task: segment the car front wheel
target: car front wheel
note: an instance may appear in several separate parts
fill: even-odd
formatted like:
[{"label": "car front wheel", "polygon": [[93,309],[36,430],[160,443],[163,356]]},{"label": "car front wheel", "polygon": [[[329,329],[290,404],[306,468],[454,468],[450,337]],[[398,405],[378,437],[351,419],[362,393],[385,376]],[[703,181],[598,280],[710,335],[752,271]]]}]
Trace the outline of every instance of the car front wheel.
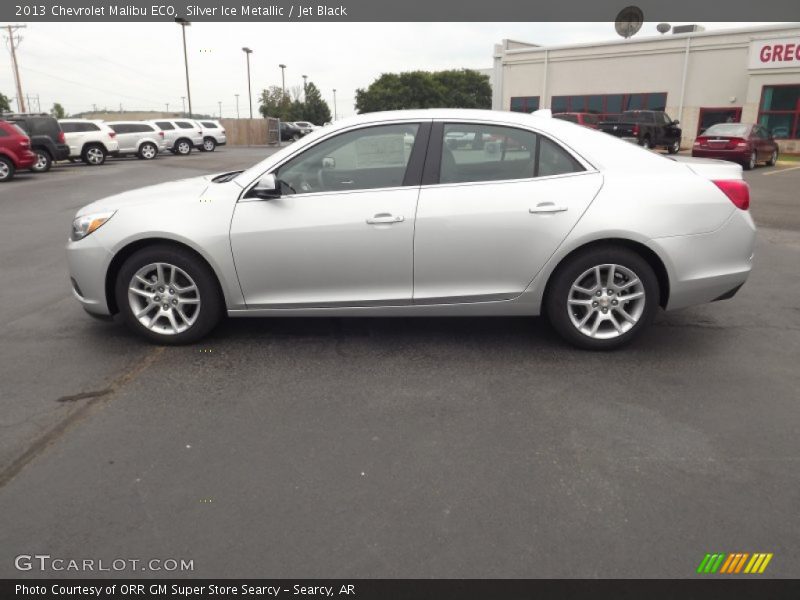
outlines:
[{"label": "car front wheel", "polygon": [[35,149],[36,159],[32,167],[30,167],[31,172],[42,173],[49,171],[52,165],[52,158],[48,152],[40,149]]},{"label": "car front wheel", "polygon": [[223,304],[216,278],[207,265],[192,253],[184,249],[168,246],[154,246],[140,250],[127,259],[120,270],[116,281],[115,294],[117,304],[127,325],[136,332],[151,341],[162,344],[175,345],[195,342],[209,333],[218,322],[222,314]]},{"label": "car front wheel", "polygon": [[175,152],[179,155],[190,155],[192,147],[191,143],[187,140],[179,140],[175,146]]},{"label": "car front wheel", "polygon": [[671,154],[676,154],[679,152],[680,148],[680,142],[681,141],[677,140],[671,144],[668,148],[668,153]]},{"label": "car front wheel", "polygon": [[9,160],[3,157],[0,157],[0,182],[4,182],[13,179],[15,172],[15,168],[13,163]]},{"label": "car front wheel", "polygon": [[205,138],[203,142],[203,146],[202,147],[203,151],[208,152],[213,152],[216,147],[216,141],[212,138]]},{"label": "car front wheel", "polygon": [[769,159],[766,164],[769,166],[773,166],[777,163],[778,155],[778,151],[774,149]]},{"label": "car front wheel", "polygon": [[571,257],[556,272],[549,288],[545,303],[546,313],[555,330],[566,340],[576,346],[592,350],[610,350],[618,348],[630,342],[643,331],[652,320],[657,310],[659,302],[659,284],[652,267],[640,255],[626,248],[608,246],[588,249]]}]

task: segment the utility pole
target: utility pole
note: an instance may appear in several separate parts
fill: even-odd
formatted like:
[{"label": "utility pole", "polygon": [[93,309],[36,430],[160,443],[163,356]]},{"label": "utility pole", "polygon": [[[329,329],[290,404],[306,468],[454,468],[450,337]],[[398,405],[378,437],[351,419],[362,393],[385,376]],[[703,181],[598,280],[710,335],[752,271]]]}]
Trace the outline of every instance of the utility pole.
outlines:
[{"label": "utility pole", "polygon": [[285,71],[286,65],[284,64],[279,64],[280,70],[281,68],[282,84],[282,95],[284,96],[286,95],[285,90]]},{"label": "utility pole", "polygon": [[186,107],[185,103],[186,97],[181,96],[182,102],[183,109],[182,111],[184,115],[185,117],[186,115]]},{"label": "utility pole", "polygon": [[17,95],[19,112],[26,112],[26,106],[23,97],[22,89],[16,53],[16,49],[23,38],[14,33],[19,29],[23,29],[27,27],[26,25],[6,25],[8,33],[7,33],[12,59]]},{"label": "utility pole", "polygon": [[221,107],[221,101],[218,101],[219,110],[218,117],[220,119],[222,118]]},{"label": "utility pole", "polygon": [[189,78],[188,59],[186,43],[186,28],[192,24],[187,20],[179,17],[174,20],[181,26],[182,31],[185,66],[185,72],[187,92],[188,104],[189,110],[188,117],[192,118],[192,109],[190,89]]},{"label": "utility pole", "polygon": [[169,103],[165,103],[166,110],[164,111],[168,113],[169,111]]},{"label": "utility pole", "polygon": [[237,121],[240,117],[239,108],[239,94],[235,94],[236,102],[236,115]]},{"label": "utility pole", "polygon": [[334,111],[334,121],[338,120],[338,116],[336,100],[336,90],[334,87],[333,91]]},{"label": "utility pole", "polygon": [[252,102],[251,82],[250,71],[250,54],[254,51],[248,47],[243,47],[242,50],[246,54],[247,68],[248,90],[248,95],[250,111],[250,119],[253,119]]},{"label": "utility pole", "polygon": [[305,103],[306,102],[307,84],[307,75],[302,75],[303,82],[304,102]]},{"label": "utility pole", "polygon": [[38,113],[39,111],[41,114],[40,96],[37,92],[36,99]]},{"label": "utility pole", "polygon": [[96,113],[97,111],[97,105],[93,103],[92,105],[93,109],[93,112]]}]

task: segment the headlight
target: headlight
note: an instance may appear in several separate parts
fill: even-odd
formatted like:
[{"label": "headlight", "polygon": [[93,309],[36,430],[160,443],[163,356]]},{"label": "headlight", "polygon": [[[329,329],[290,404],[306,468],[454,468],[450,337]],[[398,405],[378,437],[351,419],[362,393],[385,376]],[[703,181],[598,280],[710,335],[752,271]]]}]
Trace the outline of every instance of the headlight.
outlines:
[{"label": "headlight", "polygon": [[72,224],[71,240],[76,241],[80,240],[87,236],[103,225],[114,215],[116,211],[110,211],[108,212],[98,213],[80,216],[75,218]]}]

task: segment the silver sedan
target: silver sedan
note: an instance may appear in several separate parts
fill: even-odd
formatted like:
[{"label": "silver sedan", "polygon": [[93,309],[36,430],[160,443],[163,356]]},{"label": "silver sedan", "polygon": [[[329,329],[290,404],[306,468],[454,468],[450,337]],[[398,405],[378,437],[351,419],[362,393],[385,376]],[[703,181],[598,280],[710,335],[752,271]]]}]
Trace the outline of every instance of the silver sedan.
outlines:
[{"label": "silver sedan", "polygon": [[749,190],[738,165],[714,161],[680,162],[646,151],[608,135],[540,114],[439,109],[361,115],[318,130],[249,169],[157,185],[112,196],[83,207],[76,216],[67,250],[73,293],[87,311],[96,315],[118,314],[132,329],[158,344],[192,343],[209,333],[223,316],[451,316],[546,315],[556,330],[571,343],[588,349],[611,349],[627,343],[643,331],[659,309],[670,310],[732,297],[745,281],[752,265],[755,228],[749,213]]}]

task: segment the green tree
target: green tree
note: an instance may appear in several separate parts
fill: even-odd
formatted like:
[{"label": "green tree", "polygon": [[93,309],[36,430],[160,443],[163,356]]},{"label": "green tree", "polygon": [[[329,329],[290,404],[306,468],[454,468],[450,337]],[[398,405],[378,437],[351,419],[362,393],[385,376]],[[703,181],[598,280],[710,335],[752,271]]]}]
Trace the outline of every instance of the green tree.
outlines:
[{"label": "green tree", "polygon": [[356,109],[360,113],[390,110],[421,108],[490,108],[492,92],[488,76],[473,70],[464,69],[433,72],[415,71],[396,74],[392,73],[384,73],[366,89],[357,89],[356,94]]},{"label": "green tree", "polygon": [[302,116],[294,120],[301,120],[308,121],[316,125],[322,125],[327,122],[331,122],[331,112],[329,106],[314,83],[310,82],[306,85],[304,102],[300,104],[302,105]]},{"label": "green tree", "polygon": [[9,111],[11,110],[10,103],[10,99],[2,93],[0,93],[0,112],[5,111]]},{"label": "green tree", "polygon": [[259,98],[259,111],[264,118],[269,117],[278,118],[283,121],[291,120],[292,103],[288,94],[285,94],[279,86],[273,86],[263,90]]},{"label": "green tree", "polygon": [[60,119],[64,118],[66,115],[65,111],[62,105],[56,102],[51,109],[51,113],[55,118]]}]

